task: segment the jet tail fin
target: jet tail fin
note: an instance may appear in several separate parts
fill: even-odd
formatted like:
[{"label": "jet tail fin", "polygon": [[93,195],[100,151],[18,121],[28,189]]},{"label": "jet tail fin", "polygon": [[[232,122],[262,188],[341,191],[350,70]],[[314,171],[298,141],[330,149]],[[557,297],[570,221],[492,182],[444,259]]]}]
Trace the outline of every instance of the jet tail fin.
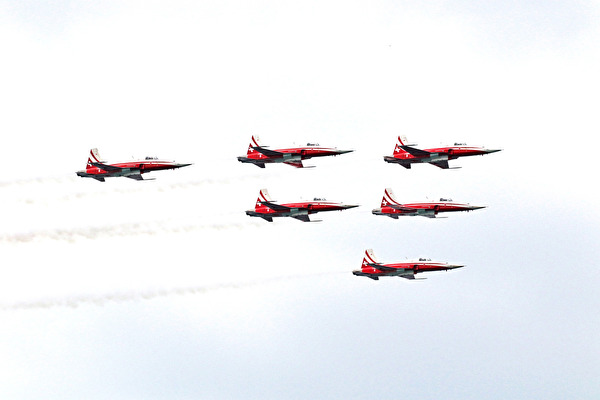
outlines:
[{"label": "jet tail fin", "polygon": [[402,147],[402,146],[406,146],[408,142],[407,141],[406,137],[402,135],[397,137],[397,141],[393,154],[394,156],[406,153],[406,152]]},{"label": "jet tail fin", "polygon": [[381,207],[388,206],[391,204],[399,204],[391,188],[385,188],[384,190],[384,194],[381,203]]},{"label": "jet tail fin", "polygon": [[266,188],[262,188],[264,189],[260,189],[258,197],[256,202],[255,209],[263,208],[266,206],[262,203],[265,202],[273,202],[272,198],[271,197]]},{"label": "jet tail fin", "polygon": [[256,154],[260,153],[254,148],[258,147],[261,147],[259,137],[255,135],[252,135],[250,143],[248,147],[247,154],[249,155],[254,154]]},{"label": "jet tail fin", "polygon": [[87,162],[86,169],[94,168],[96,167],[92,164],[95,163],[103,163],[103,161],[99,154],[98,149],[94,148],[90,150],[90,154]]},{"label": "jet tail fin", "polygon": [[365,252],[361,266],[361,270],[364,272],[366,268],[370,270],[374,268],[369,264],[377,264],[377,262],[374,253],[372,249],[367,249]]}]

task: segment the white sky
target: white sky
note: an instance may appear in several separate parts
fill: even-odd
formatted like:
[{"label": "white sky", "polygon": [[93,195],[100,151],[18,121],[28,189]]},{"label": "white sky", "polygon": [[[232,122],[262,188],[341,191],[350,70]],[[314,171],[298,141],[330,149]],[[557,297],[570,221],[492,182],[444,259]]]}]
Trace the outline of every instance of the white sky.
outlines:
[{"label": "white sky", "polygon": [[[86,2],[0,1],[0,103],[3,144],[0,148],[0,358],[0,397],[26,399],[166,399],[393,398],[416,399],[598,398],[600,360],[598,302],[599,216],[596,199],[600,54],[598,2],[504,2],[435,1],[419,7],[410,2],[242,1],[142,1]],[[446,171],[422,164],[409,171],[382,161],[392,150],[398,133],[425,147],[458,141],[504,149],[502,153],[453,161],[463,169]],[[105,184],[76,177],[93,146],[109,161],[148,154],[195,164],[184,169],[153,174],[154,182],[109,179]],[[357,150],[341,157],[308,161],[318,167],[301,171],[280,164],[261,169],[235,161],[246,149],[252,133],[273,147],[312,142]],[[263,186],[280,202],[317,196],[362,205],[358,209],[319,215],[318,225],[278,219],[271,224],[245,216]],[[444,196],[490,208],[439,220],[409,218],[396,221],[371,215],[387,186],[404,202]],[[390,278],[374,281],[353,276],[367,247],[384,263],[419,256],[468,265],[462,270],[433,274],[422,283]]]}]

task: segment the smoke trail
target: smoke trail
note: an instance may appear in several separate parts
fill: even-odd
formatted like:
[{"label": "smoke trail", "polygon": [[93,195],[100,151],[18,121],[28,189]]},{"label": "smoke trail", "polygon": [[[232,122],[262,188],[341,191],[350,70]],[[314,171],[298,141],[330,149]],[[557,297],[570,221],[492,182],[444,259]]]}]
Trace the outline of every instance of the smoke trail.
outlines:
[{"label": "smoke trail", "polygon": [[70,175],[57,175],[53,176],[31,178],[27,178],[5,181],[0,181],[0,188],[3,188],[13,186],[22,186],[34,184],[62,183],[74,180]]},{"label": "smoke trail", "polygon": [[[90,197],[97,197],[116,193],[121,194],[133,194],[143,192],[167,192],[179,190],[184,190],[214,185],[222,185],[237,184],[253,180],[264,179],[264,175],[254,173],[250,174],[241,174],[243,175],[205,178],[179,182],[158,182],[147,184],[143,182],[131,182],[131,186],[127,187],[116,187],[109,184],[111,183],[96,183],[100,186],[84,191],[80,189],[76,192],[72,190],[60,190],[45,188],[42,196],[37,196],[30,193],[10,193],[11,197],[15,200],[32,205],[39,202],[48,202],[48,194],[54,195],[54,200],[62,203],[68,201],[84,199]],[[58,185],[71,184],[77,184],[78,177],[64,176],[59,176],[55,177],[26,179],[13,181],[0,182],[0,190],[4,189],[8,190],[12,186],[22,189],[29,185],[34,185],[41,184],[46,186],[50,184]]]},{"label": "smoke trail", "polygon": [[172,222],[164,221],[131,223],[108,226],[90,227],[86,227],[70,229],[63,229],[43,230],[24,233],[8,234],[0,235],[0,242],[15,243],[26,243],[38,240],[50,240],[72,242],[82,239],[92,240],[105,237],[119,237],[145,235],[150,236],[165,233],[186,233],[199,230],[212,230],[241,229],[251,227],[261,227],[260,223],[254,221],[238,222],[231,222],[204,224],[194,224],[174,225]]},{"label": "smoke trail", "polygon": [[244,289],[268,284],[294,280],[346,273],[349,271],[335,271],[333,272],[322,272],[309,274],[295,275],[268,278],[250,282],[234,283],[225,283],[205,286],[185,287],[130,293],[116,293],[100,295],[86,295],[76,296],[60,299],[47,299],[28,302],[22,302],[0,305],[0,310],[5,311],[13,311],[39,309],[47,309],[59,307],[63,307],[76,308],[80,306],[87,305],[103,306],[112,303],[119,303],[136,301],[149,300],[174,296],[195,295],[199,295],[221,290],[233,290]]}]

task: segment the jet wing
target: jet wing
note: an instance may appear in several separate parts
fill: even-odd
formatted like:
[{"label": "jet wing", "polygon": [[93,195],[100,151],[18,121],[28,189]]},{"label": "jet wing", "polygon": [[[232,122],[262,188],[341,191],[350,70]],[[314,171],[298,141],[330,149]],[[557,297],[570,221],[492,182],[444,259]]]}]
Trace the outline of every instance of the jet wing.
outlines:
[{"label": "jet wing", "polygon": [[416,278],[414,273],[411,273],[407,275],[400,275],[400,277],[411,280],[423,280],[427,279],[426,277]]},{"label": "jet wing", "polygon": [[433,154],[429,152],[424,150],[419,149],[409,146],[401,146],[402,149],[406,151],[412,155],[416,157],[427,157]]},{"label": "jet wing", "polygon": [[302,215],[294,215],[291,217],[299,220],[303,222],[311,222],[308,215],[304,214],[300,214]]},{"label": "jet wing", "polygon": [[121,171],[123,168],[118,167],[101,163],[97,163],[93,162],[91,164],[96,167],[108,172],[114,172]]},{"label": "jet wing", "polygon": [[287,162],[284,162],[284,164],[285,164],[296,167],[297,168],[304,168],[302,161],[291,161]]},{"label": "jet wing", "polygon": [[285,153],[280,152],[272,150],[267,149],[263,147],[256,146],[256,147],[253,146],[252,148],[257,151],[269,157],[283,157]]},{"label": "jet wing", "polygon": [[388,207],[401,211],[415,213],[419,212],[418,211],[418,209],[396,204],[388,204]]},{"label": "jet wing", "polygon": [[133,174],[125,175],[125,177],[135,180],[140,181],[144,181],[155,180],[155,178],[148,178],[144,179],[140,173],[137,173]]},{"label": "jet wing", "polygon": [[291,210],[291,208],[286,206],[280,205],[272,202],[266,201],[260,201],[260,203],[267,206],[272,209],[276,211],[283,212],[287,212]]},{"label": "jet wing", "polygon": [[449,169],[449,165],[447,160],[443,160],[439,161],[434,161],[429,163],[443,169]]}]

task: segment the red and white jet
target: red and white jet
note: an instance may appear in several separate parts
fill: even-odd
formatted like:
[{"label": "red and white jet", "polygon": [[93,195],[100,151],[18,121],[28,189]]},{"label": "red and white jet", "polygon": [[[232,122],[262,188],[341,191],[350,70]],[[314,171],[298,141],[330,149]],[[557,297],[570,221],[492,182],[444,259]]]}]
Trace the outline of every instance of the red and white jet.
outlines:
[{"label": "red and white jet", "polygon": [[427,279],[425,278],[415,278],[415,274],[432,271],[440,271],[454,269],[464,267],[464,265],[453,265],[442,262],[434,262],[429,259],[419,258],[418,260],[401,262],[402,263],[385,264],[377,262],[372,249],[366,249],[360,270],[354,270],[353,274],[357,276],[364,276],[376,280],[383,276],[398,276],[407,279]]},{"label": "red and white jet", "polygon": [[170,161],[162,161],[155,157],[146,157],[142,160],[137,160],[115,163],[107,163],[100,158],[98,150],[95,148],[90,150],[90,155],[87,162],[86,170],[77,172],[77,176],[92,178],[105,183],[105,178],[110,177],[125,177],[136,180],[145,180],[142,176],[143,173],[162,170],[175,169],[191,165],[192,164],[181,164]]},{"label": "red and white jet", "polygon": [[336,148],[331,148],[321,147],[317,144],[308,143],[306,146],[300,147],[271,150],[259,144],[258,137],[252,136],[248,149],[246,158],[242,156],[237,157],[239,162],[246,163],[251,163],[261,168],[265,168],[265,163],[282,163],[293,166],[297,168],[304,168],[301,160],[309,159],[314,157],[335,156],[351,152],[354,150],[339,150]]},{"label": "red and white jet", "polygon": [[[394,150],[393,156],[384,156],[384,160],[389,163],[396,163],[410,170],[412,163],[429,163],[443,169],[450,169],[448,161],[462,157],[478,155],[483,155],[501,151],[500,149],[486,149],[482,147],[477,147],[467,146],[463,143],[457,143],[453,146],[434,148],[422,150],[406,144],[406,138],[398,135],[398,141]],[[452,167],[454,169],[461,167]]]},{"label": "red and white jet", "polygon": [[415,203],[408,203],[402,204],[397,201],[391,188],[385,188],[380,208],[373,209],[372,212],[375,215],[384,215],[396,219],[401,216],[422,216],[430,218],[436,218],[438,213],[462,211],[471,211],[486,208],[486,206],[476,206],[465,204],[452,202],[452,199],[448,199],[440,198],[439,202],[435,201]]},{"label": "red and white jet", "polygon": [[291,217],[304,222],[319,222],[309,220],[309,214],[313,214],[318,212],[331,211],[340,211],[357,207],[359,205],[345,205],[341,203],[328,202],[324,199],[316,198],[312,201],[278,204],[271,199],[267,189],[261,189],[254,210],[247,210],[246,214],[253,217],[259,217],[264,219],[269,222],[273,222],[273,217]]}]

